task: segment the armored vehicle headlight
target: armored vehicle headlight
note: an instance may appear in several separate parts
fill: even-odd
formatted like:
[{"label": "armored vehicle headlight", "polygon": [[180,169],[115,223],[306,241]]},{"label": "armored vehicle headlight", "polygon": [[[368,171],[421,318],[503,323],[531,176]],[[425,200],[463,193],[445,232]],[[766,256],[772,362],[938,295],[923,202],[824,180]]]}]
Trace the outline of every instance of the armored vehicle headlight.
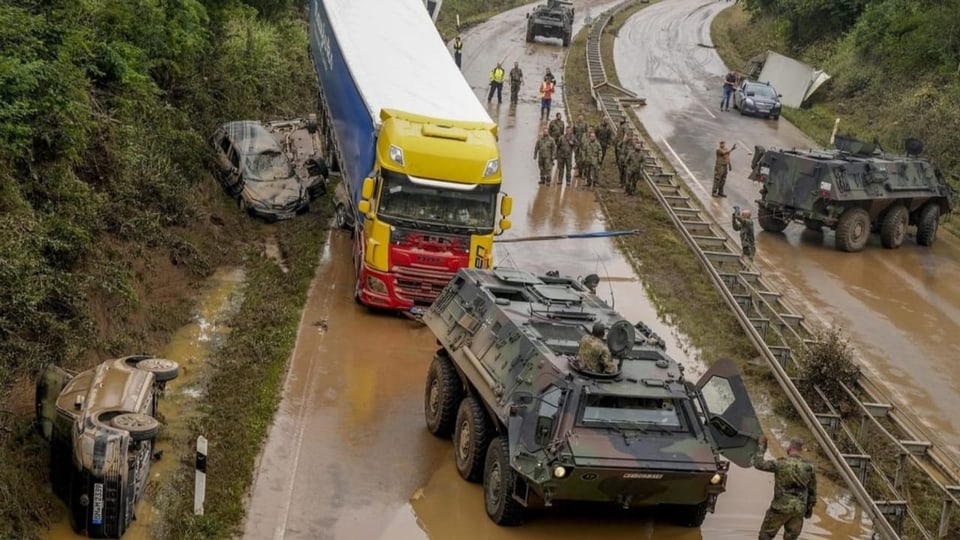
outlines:
[{"label": "armored vehicle headlight", "polygon": [[491,176],[495,174],[499,171],[500,164],[498,159],[495,158],[488,160],[483,175],[484,178]]},{"label": "armored vehicle headlight", "polygon": [[553,473],[556,478],[561,478],[565,477],[567,473],[567,469],[563,466],[559,465],[554,468]]},{"label": "armored vehicle headlight", "polygon": [[391,145],[389,149],[389,158],[394,162],[400,165],[404,165],[404,157],[402,149],[395,145]]},{"label": "armored vehicle headlight", "polygon": [[714,485],[715,485],[719,484],[722,480],[722,475],[718,473],[717,473],[711,478],[710,483]]}]

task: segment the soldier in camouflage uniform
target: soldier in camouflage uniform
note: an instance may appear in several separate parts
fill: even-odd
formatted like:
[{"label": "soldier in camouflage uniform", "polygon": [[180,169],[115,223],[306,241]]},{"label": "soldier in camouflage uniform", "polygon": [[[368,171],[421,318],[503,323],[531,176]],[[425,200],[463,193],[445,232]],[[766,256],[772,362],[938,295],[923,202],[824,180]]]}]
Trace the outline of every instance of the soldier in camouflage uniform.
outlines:
[{"label": "soldier in camouflage uniform", "polygon": [[638,140],[634,146],[632,151],[625,157],[625,183],[624,187],[627,195],[635,195],[637,186],[641,176],[642,168],[644,159],[642,143]]},{"label": "soldier in camouflage uniform", "polygon": [[583,114],[577,116],[577,121],[573,125],[573,134],[578,146],[575,149],[575,161],[576,175],[582,177],[583,171],[581,167],[582,155],[582,150],[585,144],[588,130],[588,126],[584,119]]},{"label": "soldier in camouflage uniform", "polygon": [[587,141],[583,146],[581,154],[583,162],[581,169],[580,169],[582,177],[586,180],[586,186],[594,186],[598,183],[600,157],[602,150],[594,132],[591,127],[588,136]]},{"label": "soldier in camouflage uniform", "polygon": [[556,146],[553,139],[549,134],[545,127],[535,147],[534,158],[538,160],[540,175],[540,179],[539,184],[550,184],[551,180],[552,167],[556,152]]},{"label": "soldier in camouflage uniform", "polygon": [[626,166],[628,158],[633,151],[634,145],[632,133],[626,132],[616,146],[616,163],[618,168],[620,185],[623,189],[626,185]]},{"label": "soldier in camouflage uniform", "polygon": [[602,165],[604,159],[608,148],[613,139],[614,133],[612,128],[609,123],[608,119],[604,117],[596,130],[597,139],[601,146],[601,154],[599,164]]},{"label": "soldier in camouflage uniform", "polygon": [[572,156],[577,144],[572,131],[572,127],[567,126],[564,134],[559,137],[556,152],[557,160],[557,175],[558,183],[562,181],[566,184],[570,184],[572,173]]},{"label": "soldier in camouflage uniform", "polygon": [[739,231],[740,235],[742,250],[742,254],[752,261],[756,251],[754,229],[751,211],[747,209],[741,211],[739,207],[735,205],[732,220],[732,226],[735,231]]},{"label": "soldier in camouflage uniform", "polygon": [[557,112],[555,118],[549,122],[548,127],[548,132],[550,136],[554,139],[555,144],[559,143],[559,139],[564,132],[565,125],[560,112]]},{"label": "soldier in camouflage uniform", "polygon": [[782,527],[784,531],[783,540],[797,540],[801,532],[804,518],[810,518],[817,500],[817,483],[814,465],[800,455],[804,445],[800,439],[791,439],[787,451],[787,456],[774,460],[767,460],[763,458],[767,448],[767,438],[761,435],[758,440],[758,448],[752,460],[752,464],[757,470],[775,473],[774,497],[766,513],[759,532],[758,540],[772,540]]},{"label": "soldier in camouflage uniform", "polygon": [[518,101],[518,97],[520,88],[523,83],[523,73],[517,61],[515,62],[513,67],[510,72],[509,76],[510,84],[510,102],[515,105]]},{"label": "soldier in camouflage uniform", "polygon": [[577,357],[579,365],[584,369],[598,373],[616,373],[617,367],[612,358],[611,353],[604,339],[606,329],[603,323],[598,322],[593,325],[591,333],[583,336],[579,342]]},{"label": "soldier in camouflage uniform", "polygon": [[737,148],[735,143],[729,150],[725,146],[725,141],[721,140],[718,147],[715,152],[716,156],[712,194],[713,197],[727,197],[723,192],[728,172],[731,167],[729,154]]}]

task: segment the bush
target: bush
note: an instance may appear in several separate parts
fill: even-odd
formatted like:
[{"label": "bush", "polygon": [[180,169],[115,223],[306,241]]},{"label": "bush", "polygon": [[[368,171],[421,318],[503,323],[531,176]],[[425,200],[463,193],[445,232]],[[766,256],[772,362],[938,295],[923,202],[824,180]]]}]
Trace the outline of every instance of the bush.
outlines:
[{"label": "bush", "polygon": [[808,403],[821,402],[813,387],[818,387],[832,403],[842,403],[849,400],[842,386],[853,387],[859,378],[860,370],[854,361],[852,349],[840,330],[821,331],[816,337],[816,343],[801,352],[799,356],[799,381],[798,388]]}]

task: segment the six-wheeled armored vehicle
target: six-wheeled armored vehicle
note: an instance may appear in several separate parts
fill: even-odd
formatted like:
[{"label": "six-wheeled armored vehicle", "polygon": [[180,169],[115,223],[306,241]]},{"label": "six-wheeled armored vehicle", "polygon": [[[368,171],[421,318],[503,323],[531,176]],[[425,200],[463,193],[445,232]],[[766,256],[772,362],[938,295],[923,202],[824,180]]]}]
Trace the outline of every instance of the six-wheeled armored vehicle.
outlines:
[{"label": "six-wheeled armored vehicle", "polygon": [[71,524],[75,531],[94,538],[121,538],[135,516],[135,507],[145,493],[153,454],[153,441],[158,432],[157,405],[166,383],[179,375],[179,365],[170,360],[148,356],[132,356],[104,362],[86,371],[74,373],[52,365],[46,368],[36,384],[36,411],[39,431],[51,443],[50,460],[53,489],[68,504]]},{"label": "six-wheeled armored vehicle", "polygon": [[534,42],[536,36],[540,36],[561,39],[564,47],[569,47],[572,38],[574,11],[572,2],[564,0],[549,0],[548,3],[536,6],[532,12],[527,15],[526,42],[530,43]]},{"label": "six-wheeled armored vehicle", "polygon": [[[460,269],[422,318],[441,345],[430,365],[425,388],[426,427],[436,436],[453,438],[457,471],[466,481],[483,481],[485,511],[497,525],[519,525],[528,506],[549,506],[558,501],[608,503],[624,508],[660,506],[673,521],[684,526],[699,526],[725,489],[729,460],[748,467],[761,430],[748,395],[733,361],[719,359],[697,383],[685,379],[683,367],[666,354],[664,342],[642,323],[630,324],[578,280],[552,273],[542,276],[514,269],[496,268],[492,270]],[[586,334],[595,335],[597,324],[607,329],[605,342],[615,366],[600,374],[578,361],[579,344]]]},{"label": "six-wheeled armored vehicle", "polygon": [[762,184],[760,192],[758,220],[761,227],[768,232],[782,232],[791,221],[803,222],[808,229],[819,231],[825,226],[836,231],[836,248],[843,251],[856,252],[864,249],[872,232],[878,232],[883,246],[887,248],[897,248],[904,242],[909,225],[917,226],[916,240],[919,245],[930,246],[935,241],[940,219],[954,210],[956,194],[935,164],[920,156],[922,145],[916,138],[906,140],[906,156],[885,154],[877,145],[846,137],[836,137],[836,150],[795,150],[755,148],[750,178]]}]

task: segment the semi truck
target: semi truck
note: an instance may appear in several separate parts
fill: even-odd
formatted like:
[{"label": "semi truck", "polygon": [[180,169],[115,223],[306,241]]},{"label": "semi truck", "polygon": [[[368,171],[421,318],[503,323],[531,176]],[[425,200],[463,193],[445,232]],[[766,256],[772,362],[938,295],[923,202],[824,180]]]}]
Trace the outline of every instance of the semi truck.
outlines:
[{"label": "semi truck", "polygon": [[369,307],[418,313],[428,307],[460,268],[491,268],[493,238],[509,228],[512,199],[501,191],[502,175],[496,125],[454,63],[421,0],[309,0],[309,52],[318,78],[319,98],[317,123],[326,155],[342,178],[334,196],[338,225],[353,231],[356,300]]}]

